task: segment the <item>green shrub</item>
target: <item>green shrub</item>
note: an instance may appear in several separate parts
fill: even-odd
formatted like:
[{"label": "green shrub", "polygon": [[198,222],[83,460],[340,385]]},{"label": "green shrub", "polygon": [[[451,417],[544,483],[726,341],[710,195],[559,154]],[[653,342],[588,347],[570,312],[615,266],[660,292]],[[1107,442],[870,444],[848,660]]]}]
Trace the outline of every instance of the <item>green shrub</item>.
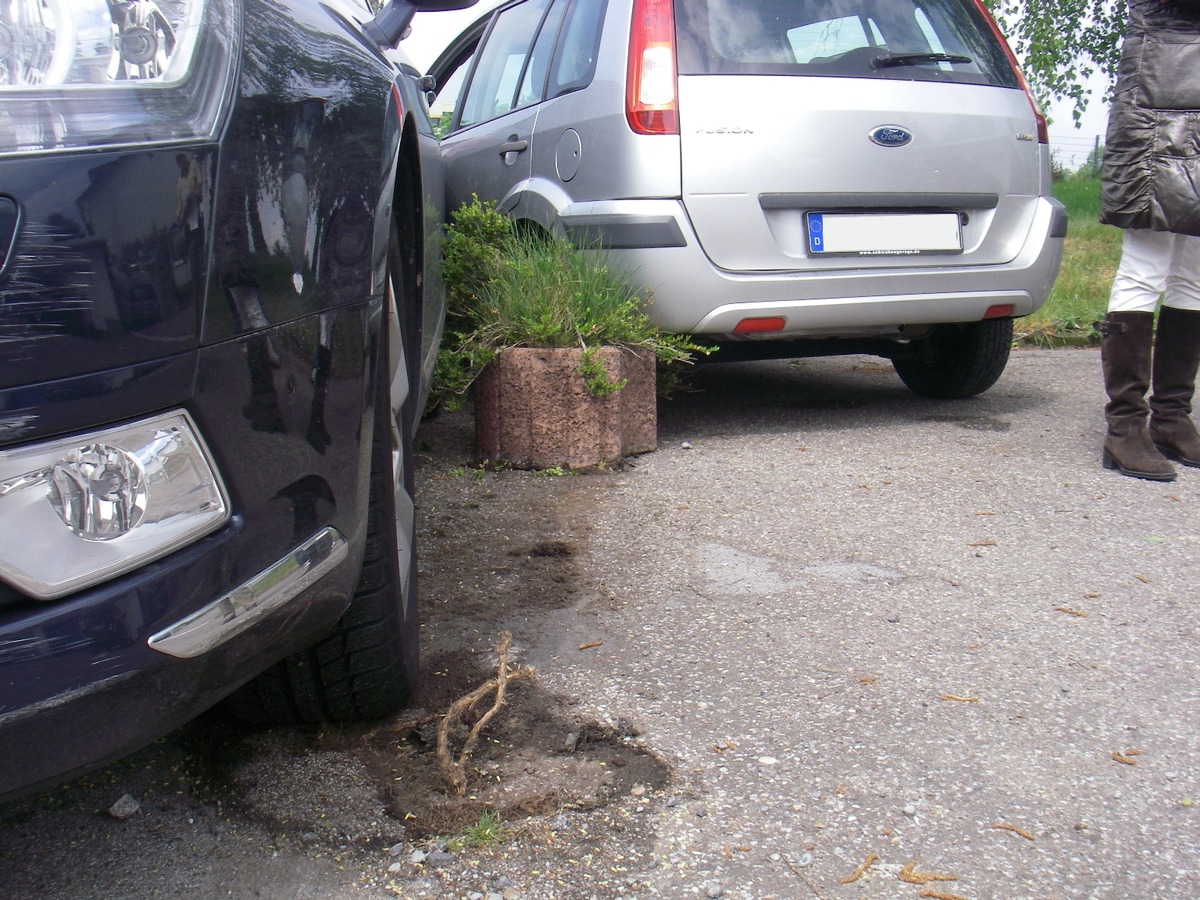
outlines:
[{"label": "green shrub", "polygon": [[661,333],[644,313],[639,296],[628,288],[624,279],[610,268],[602,251],[581,251],[560,237],[520,229],[493,205],[475,199],[452,213],[444,244],[444,273],[447,301],[447,325],[435,375],[433,395],[452,406],[459,404],[476,377],[498,352],[509,347],[578,348],[585,350],[581,370],[593,395],[599,396],[622,389],[623,384],[610,382],[590,351],[605,345],[653,350],[661,366],[670,368],[691,362],[696,353],[708,352],[684,336]]}]

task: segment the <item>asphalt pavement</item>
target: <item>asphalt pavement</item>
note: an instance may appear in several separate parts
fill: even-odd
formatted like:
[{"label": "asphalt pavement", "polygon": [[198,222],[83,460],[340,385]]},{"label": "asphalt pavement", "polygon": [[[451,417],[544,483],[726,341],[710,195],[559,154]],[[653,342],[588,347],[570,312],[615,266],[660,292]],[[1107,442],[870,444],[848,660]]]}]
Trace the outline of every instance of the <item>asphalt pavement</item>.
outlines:
[{"label": "asphalt pavement", "polygon": [[[662,896],[914,898],[942,894],[979,898],[1192,898],[1200,896],[1200,677],[1198,673],[1196,555],[1200,545],[1200,469],[1164,485],[1123,477],[1100,466],[1104,398],[1096,350],[1017,350],[999,384],[978,399],[950,402],[922,400],[905,391],[885,361],[864,357],[708,367],[695,382],[700,389],[660,409],[660,448],[614,482],[593,513],[595,526],[582,568],[625,604],[599,621],[564,612],[533,660],[551,686],[578,697],[600,719],[637,722],[645,742],[672,763],[688,800],[661,811],[652,884]],[[905,880],[914,871],[958,880]]]}]

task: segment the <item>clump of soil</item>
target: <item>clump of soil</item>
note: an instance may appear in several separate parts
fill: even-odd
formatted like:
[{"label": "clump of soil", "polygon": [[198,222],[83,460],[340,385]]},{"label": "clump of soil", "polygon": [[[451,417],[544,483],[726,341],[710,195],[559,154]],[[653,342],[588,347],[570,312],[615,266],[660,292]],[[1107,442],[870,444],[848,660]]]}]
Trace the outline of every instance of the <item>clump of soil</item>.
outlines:
[{"label": "clump of soil", "polygon": [[[383,790],[392,816],[404,823],[411,838],[459,834],[490,809],[506,822],[568,810],[585,811],[598,808],[642,785],[649,791],[666,786],[670,777],[669,766],[638,745],[636,731],[616,729],[585,720],[573,712],[571,700],[550,694],[534,679],[511,682],[503,708],[487,727],[476,750],[467,763],[467,790],[461,797],[452,788],[438,759],[436,745],[440,716],[405,716],[350,739],[338,738],[339,747],[361,759]],[[495,674],[487,672],[456,672],[453,678],[447,676],[418,694],[422,707],[430,703],[444,710],[456,699]],[[460,746],[467,730],[491,704],[485,699],[456,732]]]}]

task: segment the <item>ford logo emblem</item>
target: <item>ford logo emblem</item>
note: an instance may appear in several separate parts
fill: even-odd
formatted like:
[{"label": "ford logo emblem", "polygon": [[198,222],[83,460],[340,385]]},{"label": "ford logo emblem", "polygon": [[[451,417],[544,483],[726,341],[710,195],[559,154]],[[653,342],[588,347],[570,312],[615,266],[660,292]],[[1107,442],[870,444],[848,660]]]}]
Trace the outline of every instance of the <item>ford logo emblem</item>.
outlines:
[{"label": "ford logo emblem", "polygon": [[902,127],[893,125],[884,125],[875,128],[869,134],[870,140],[877,145],[884,147],[901,147],[911,142],[913,138],[912,133]]}]

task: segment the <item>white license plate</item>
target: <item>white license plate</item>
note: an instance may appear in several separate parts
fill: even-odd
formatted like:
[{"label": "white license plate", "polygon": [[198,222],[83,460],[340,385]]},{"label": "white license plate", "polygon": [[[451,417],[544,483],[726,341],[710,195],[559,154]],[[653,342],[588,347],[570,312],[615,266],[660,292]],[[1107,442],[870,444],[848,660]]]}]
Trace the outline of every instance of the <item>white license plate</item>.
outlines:
[{"label": "white license plate", "polygon": [[816,255],[841,254],[874,255],[913,255],[932,252],[959,253],[963,250],[960,219],[956,212],[918,213],[865,213],[811,212],[806,215],[810,253]]}]

